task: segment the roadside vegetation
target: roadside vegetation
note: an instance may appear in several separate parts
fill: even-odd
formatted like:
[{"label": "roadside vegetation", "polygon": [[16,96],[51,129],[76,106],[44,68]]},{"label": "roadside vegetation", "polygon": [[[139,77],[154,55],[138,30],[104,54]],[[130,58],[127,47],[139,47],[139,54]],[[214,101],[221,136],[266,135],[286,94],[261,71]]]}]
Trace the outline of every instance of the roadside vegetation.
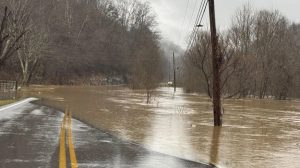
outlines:
[{"label": "roadside vegetation", "polygon": [[[223,97],[232,98],[244,98],[248,97],[261,99],[266,98],[273,98],[281,100],[292,98],[300,98],[300,25],[291,22],[277,10],[253,10],[249,4],[238,10],[232,19],[232,26],[226,31],[219,32],[219,52],[224,59],[220,60],[222,66],[221,70],[222,78],[222,82],[221,86]],[[210,35],[209,31],[204,30],[199,32],[195,43],[187,52],[184,56],[184,70],[183,78],[185,90],[189,92],[200,92],[205,93],[211,97],[212,95],[212,85],[211,81],[212,75],[211,48]]]},{"label": "roadside vegetation", "polygon": [[2,24],[0,34],[2,38],[1,49],[12,48],[8,54],[0,57],[1,65],[1,79],[17,80],[23,85],[27,85],[31,83],[38,84],[81,85],[122,84],[127,84],[134,89],[145,89],[149,91],[156,87],[162,77],[161,73],[163,57],[159,44],[160,37],[156,29],[156,19],[148,3],[132,0],[84,0],[80,1],[68,0],[53,0],[49,1],[39,0],[4,0],[0,2],[0,9]]},{"label": "roadside vegetation", "polygon": [[[162,80],[172,80],[170,73],[171,68],[170,61],[165,55],[172,56],[162,48],[168,45],[161,43],[160,36],[156,28],[157,23],[155,15],[148,3],[135,0],[84,0],[80,1],[66,0],[54,0],[50,1],[36,0],[2,0],[0,4],[0,70],[0,78],[6,80],[15,80],[24,86],[31,84],[82,85],[126,84],[129,88],[146,90],[148,103],[154,90]],[[284,99],[300,97],[300,48],[299,44],[300,38],[300,25],[293,23],[276,10],[253,10],[249,4],[238,10],[232,21],[232,25],[228,30],[219,32],[219,52],[222,56],[222,82],[221,86],[223,97],[232,98],[243,98],[247,97]],[[176,67],[179,82],[187,92],[200,92],[212,97],[212,87],[211,80],[212,76],[210,36],[209,31],[202,30],[198,33],[196,41],[188,50],[183,57],[183,68]]]},{"label": "roadside vegetation", "polygon": [[16,100],[0,100],[0,106],[2,106],[16,102]]}]

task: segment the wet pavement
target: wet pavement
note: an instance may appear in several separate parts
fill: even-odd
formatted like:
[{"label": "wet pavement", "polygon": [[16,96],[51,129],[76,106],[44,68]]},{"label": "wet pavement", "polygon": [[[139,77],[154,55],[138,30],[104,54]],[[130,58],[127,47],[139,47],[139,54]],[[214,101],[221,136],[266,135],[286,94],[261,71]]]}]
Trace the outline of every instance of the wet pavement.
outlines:
[{"label": "wet pavement", "polygon": [[24,168],[43,167],[51,167],[51,162],[58,162],[58,160],[52,160],[53,155],[55,152],[58,145],[59,132],[61,121],[63,115],[51,109],[31,104],[28,102],[35,99],[27,99],[19,104],[6,108],[0,108],[0,150],[1,148],[0,157],[0,167],[5,168],[13,168],[20,167]]},{"label": "wet pavement", "polygon": [[97,129],[90,127],[83,123],[76,120],[73,121],[74,125],[73,129],[74,137],[74,141],[78,162],[78,167],[101,168],[209,168],[214,167],[208,165],[182,159],[168,155],[155,152],[148,150],[137,144],[129,142],[123,141],[115,137],[100,131]]},{"label": "wet pavement", "polygon": [[180,89],[174,94],[172,88],[159,88],[154,94],[151,104],[147,105],[144,91],[135,91],[122,87],[80,87],[58,86],[35,86],[27,89],[23,89],[23,94],[25,97],[29,96],[42,97],[45,104],[59,108],[64,108],[65,104],[69,104],[74,116],[84,122],[127,141],[134,142],[149,150],[198,162],[202,162],[213,163],[222,168],[264,168],[268,167],[277,168],[292,168],[299,167],[300,163],[300,100],[295,100],[280,101],[274,100],[236,99],[223,100],[225,111],[223,120],[224,124],[222,128],[214,128],[211,101],[207,96],[195,94],[186,94]]},{"label": "wet pavement", "polygon": [[[0,167],[7,168],[13,168],[20,167],[25,168],[44,167],[48,168],[59,167],[59,159],[60,134],[61,124],[65,115],[58,110],[44,106],[31,103],[35,98],[30,98],[20,102],[0,108]],[[209,168],[214,167],[206,164],[190,161],[146,149],[138,144],[123,140],[99,130],[73,118],[72,121],[72,136],[78,163],[78,167],[83,168],[161,168]]]}]

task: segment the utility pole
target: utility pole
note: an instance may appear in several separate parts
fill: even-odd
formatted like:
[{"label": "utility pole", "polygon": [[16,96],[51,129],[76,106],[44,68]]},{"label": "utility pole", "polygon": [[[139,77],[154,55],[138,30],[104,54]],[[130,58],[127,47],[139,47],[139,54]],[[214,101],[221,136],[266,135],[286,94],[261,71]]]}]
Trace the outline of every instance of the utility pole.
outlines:
[{"label": "utility pole", "polygon": [[219,54],[218,39],[216,29],[215,13],[215,9],[214,0],[208,0],[209,4],[209,11],[210,23],[211,35],[212,51],[212,55],[213,75],[213,104],[214,122],[214,126],[222,126],[222,122],[221,103],[221,96],[220,79],[221,81],[220,72],[221,63],[222,59],[220,53]]},{"label": "utility pole", "polygon": [[169,59],[168,63],[169,61],[169,69],[168,70],[169,74],[169,78],[168,82],[172,81],[171,80],[171,70],[172,72],[171,65],[171,61]]},{"label": "utility pole", "polygon": [[175,59],[175,55],[173,51],[173,63],[174,77],[173,85],[174,87],[174,92],[176,92],[176,70]]}]

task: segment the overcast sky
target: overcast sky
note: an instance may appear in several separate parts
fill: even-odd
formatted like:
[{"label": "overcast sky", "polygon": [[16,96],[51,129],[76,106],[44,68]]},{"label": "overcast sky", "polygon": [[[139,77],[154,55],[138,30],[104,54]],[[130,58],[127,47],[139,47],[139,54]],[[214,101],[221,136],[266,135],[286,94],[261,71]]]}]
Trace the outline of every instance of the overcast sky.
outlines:
[{"label": "overcast sky", "polygon": [[[171,41],[179,45],[184,48],[186,45],[186,37],[191,30],[195,21],[196,14],[202,0],[152,0],[148,0],[151,4],[157,16],[159,24],[159,30],[163,38],[163,39]],[[284,15],[294,22],[300,22],[300,0],[215,0],[216,10],[216,16],[217,28],[223,30],[229,26],[231,22],[231,17],[240,6],[249,2],[253,8],[263,9],[277,9]],[[207,9],[203,22],[205,26],[209,25],[208,15],[208,11]],[[188,9],[186,13],[186,18],[184,19],[186,8]],[[187,8],[188,2],[189,1],[189,4]]]}]

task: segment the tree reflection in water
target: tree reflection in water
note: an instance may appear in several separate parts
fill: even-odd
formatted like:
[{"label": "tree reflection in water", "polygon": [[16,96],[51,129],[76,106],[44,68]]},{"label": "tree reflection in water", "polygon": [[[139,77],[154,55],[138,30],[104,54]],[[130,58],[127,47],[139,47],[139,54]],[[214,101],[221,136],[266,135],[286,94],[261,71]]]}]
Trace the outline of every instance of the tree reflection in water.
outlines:
[{"label": "tree reflection in water", "polygon": [[210,154],[210,158],[209,162],[215,165],[218,163],[219,157],[218,159],[219,151],[219,140],[222,127],[214,127],[213,130],[211,142]]}]

